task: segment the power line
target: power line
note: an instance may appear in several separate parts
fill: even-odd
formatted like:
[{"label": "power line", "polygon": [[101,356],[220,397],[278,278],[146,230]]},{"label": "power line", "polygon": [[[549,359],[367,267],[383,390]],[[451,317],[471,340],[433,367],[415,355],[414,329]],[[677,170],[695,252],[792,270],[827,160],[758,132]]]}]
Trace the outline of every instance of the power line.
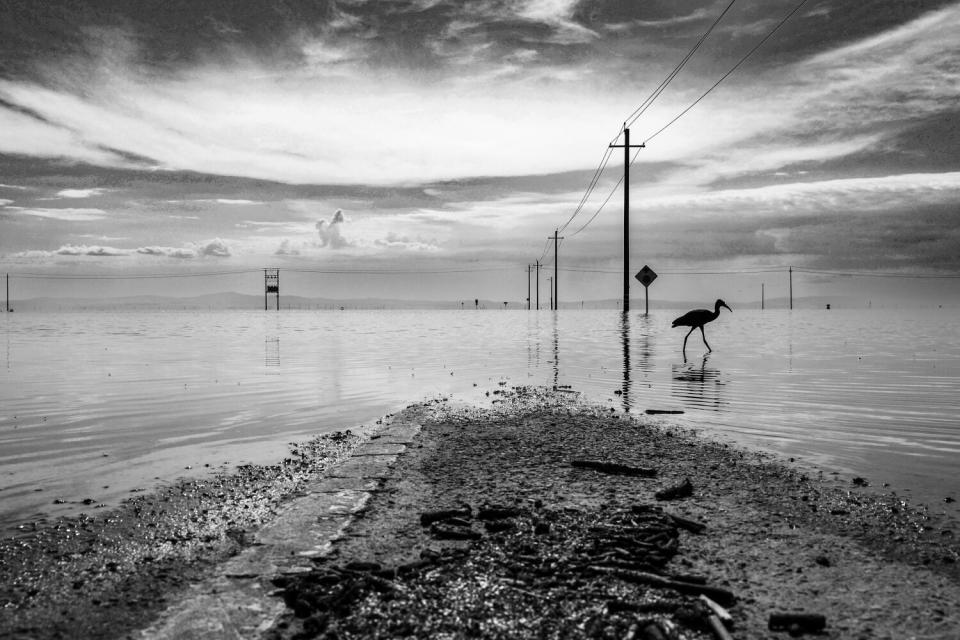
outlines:
[{"label": "power line", "polygon": [[260,273],[262,269],[248,269],[242,270],[196,273],[158,274],[53,274],[27,273],[11,273],[11,277],[30,279],[89,280],[125,280],[148,279],[204,277]]},{"label": "power line", "polygon": [[790,12],[727,72],[699,97],[692,103],[660,129],[644,140],[644,144],[648,143],[669,127],[689,111],[708,95],[728,77],[734,73],[741,65],[771,37],[795,14],[805,5],[808,0],[801,0]]},{"label": "power line", "polygon": [[722,19],[729,12],[736,0],[731,1],[681,61],[641,105],[630,114],[625,121],[624,128],[630,127],[651,105],[689,61],[706,40]]},{"label": "power line", "polygon": [[[624,129],[637,120],[654,102],[689,61],[706,40],[725,15],[729,12],[736,0],[732,0],[691,49],[658,86],[624,121],[623,125],[611,142],[614,143]],[[566,222],[558,228],[558,232],[563,232],[582,210],[595,188],[612,155],[612,150],[608,145],[600,162],[592,177],[588,186],[574,211]]]}]

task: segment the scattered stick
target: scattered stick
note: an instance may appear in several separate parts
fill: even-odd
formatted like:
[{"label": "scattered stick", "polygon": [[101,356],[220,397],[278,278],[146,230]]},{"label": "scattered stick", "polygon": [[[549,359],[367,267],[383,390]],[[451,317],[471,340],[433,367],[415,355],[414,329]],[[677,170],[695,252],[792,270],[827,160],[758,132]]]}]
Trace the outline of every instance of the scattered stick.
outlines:
[{"label": "scattered stick", "polygon": [[670,580],[657,575],[645,572],[591,565],[590,569],[598,573],[613,575],[626,581],[658,588],[671,589],[680,593],[697,596],[702,594],[729,607],[735,603],[736,597],[731,591],[718,587]]},{"label": "scattered stick", "polygon": [[472,516],[472,510],[468,505],[460,508],[427,512],[422,513],[420,517],[421,526],[428,526],[436,522],[456,517],[469,518]]},{"label": "scattered stick", "polygon": [[707,527],[708,525],[698,522],[670,513],[665,513],[677,526],[695,534],[702,533]]},{"label": "scattered stick", "polygon": [[728,631],[717,615],[712,613],[707,616],[707,621],[714,636],[718,640],[733,640],[733,638]]},{"label": "scattered stick", "polygon": [[679,499],[689,497],[693,492],[693,487],[689,478],[686,478],[681,484],[658,491],[655,494],[655,498],[662,501]]},{"label": "scattered stick", "polygon": [[587,468],[609,474],[623,475],[645,477],[655,477],[657,473],[656,469],[636,467],[616,463],[588,460],[572,460],[571,465],[576,468]]},{"label": "scattered stick", "polygon": [[686,413],[682,410],[668,410],[652,409],[648,409],[644,412],[649,415],[668,414],[683,414]]},{"label": "scattered stick", "polygon": [[804,633],[817,633],[823,630],[826,626],[826,619],[824,615],[818,614],[792,613],[776,613],[769,616],[768,628],[773,631],[788,631],[792,635],[800,635]]}]

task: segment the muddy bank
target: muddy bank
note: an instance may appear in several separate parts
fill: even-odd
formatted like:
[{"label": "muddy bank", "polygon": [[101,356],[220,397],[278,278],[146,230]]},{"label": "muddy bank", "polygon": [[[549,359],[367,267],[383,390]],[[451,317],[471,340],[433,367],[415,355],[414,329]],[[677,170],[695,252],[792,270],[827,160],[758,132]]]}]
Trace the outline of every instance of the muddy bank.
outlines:
[{"label": "muddy bank", "polygon": [[[259,586],[266,600],[288,607],[260,635],[271,638],[466,637],[713,638],[701,593],[730,611],[735,639],[784,637],[767,629],[771,613],[814,614],[826,621],[821,638],[954,638],[960,601],[956,522],[940,520],[891,494],[870,493],[870,488],[823,478],[760,454],[705,440],[649,417],[635,418],[578,401],[574,394],[527,388],[493,391],[491,408],[461,407],[437,401],[402,412],[422,426],[390,468],[340,481],[370,491],[363,507],[325,554],[301,554],[283,575],[255,564],[238,579]],[[68,520],[0,542],[0,637],[132,637],[160,617],[166,604],[218,589],[193,589],[233,561],[263,547],[263,534],[318,476],[335,477],[363,457],[333,464],[378,441],[343,432],[298,447],[279,466],[242,468],[237,474],[180,483],[151,495],[139,494],[112,513]]]},{"label": "muddy bank", "polygon": [[0,638],[115,638],[146,625],[170,600],[188,586],[208,576],[220,563],[251,543],[251,532],[273,516],[279,506],[296,494],[300,486],[346,456],[361,440],[360,436],[347,430],[291,446],[290,455],[278,464],[269,466],[245,465],[230,473],[197,480],[182,480],[153,493],[137,493],[117,509],[21,526],[21,534],[0,540]]},{"label": "muddy bank", "polygon": [[522,388],[500,393],[492,410],[440,407],[341,541],[307,573],[276,577],[274,583],[290,609],[271,633],[273,638],[458,637],[707,638],[714,637],[709,613],[699,595],[705,594],[730,612],[734,638],[786,637],[786,632],[769,630],[771,614],[807,615],[797,619],[829,638],[954,638],[960,597],[954,522],[940,522],[893,495],[868,493],[855,483],[826,480],[757,454],[572,400],[569,395]]}]

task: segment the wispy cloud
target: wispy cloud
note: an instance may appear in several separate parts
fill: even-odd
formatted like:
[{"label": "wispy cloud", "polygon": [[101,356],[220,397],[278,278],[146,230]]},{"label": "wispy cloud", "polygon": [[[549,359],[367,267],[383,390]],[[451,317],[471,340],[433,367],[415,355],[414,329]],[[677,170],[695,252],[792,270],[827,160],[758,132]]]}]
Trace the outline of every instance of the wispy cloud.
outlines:
[{"label": "wispy cloud", "polygon": [[56,196],[60,198],[80,199],[98,196],[108,191],[104,188],[89,188],[87,189],[64,189],[57,192]]},{"label": "wispy cloud", "polygon": [[16,206],[5,206],[0,213],[8,212],[20,216],[28,216],[53,219],[70,222],[84,222],[104,219],[107,215],[106,211],[94,208],[31,208]]}]

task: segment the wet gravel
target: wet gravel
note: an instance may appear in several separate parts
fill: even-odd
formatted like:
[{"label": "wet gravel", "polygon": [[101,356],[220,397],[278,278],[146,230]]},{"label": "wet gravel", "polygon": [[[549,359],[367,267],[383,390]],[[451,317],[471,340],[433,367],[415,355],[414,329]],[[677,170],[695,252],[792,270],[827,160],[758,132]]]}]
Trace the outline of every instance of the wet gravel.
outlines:
[{"label": "wet gravel", "polygon": [[[765,455],[710,441],[660,422],[626,416],[542,389],[498,389],[491,409],[438,406],[413,447],[400,458],[392,473],[332,552],[305,575],[279,577],[274,584],[290,611],[272,633],[274,638],[475,637],[504,638],[711,638],[709,612],[697,595],[704,592],[730,610],[733,638],[788,637],[784,619],[826,625],[819,638],[956,638],[960,596],[953,526],[891,494],[870,493],[862,482],[825,478]],[[480,517],[491,510],[514,514],[494,520]],[[784,630],[769,630],[771,616]]]},{"label": "wet gravel", "polygon": [[[567,389],[499,388],[490,392],[490,406],[479,408],[435,402],[416,408],[424,427],[331,550],[306,573],[268,577],[288,611],[266,635],[273,640],[296,638],[715,638],[703,592],[732,615],[731,635],[738,639],[788,637],[767,627],[771,619],[825,620],[824,638],[956,638],[960,601],[958,523],[875,487],[865,478],[836,478],[678,429],[665,417],[632,417],[581,401]],[[0,638],[130,637],[153,621],[165,605],[187,594],[189,585],[214,575],[216,567],[251,543],[253,534],[309,481],[351,452],[362,439],[347,431],[295,446],[279,465],[246,467],[207,479],[184,480],[151,494],[136,494],[119,509],[35,526],[0,542]]]},{"label": "wet gravel", "polygon": [[249,533],[274,515],[278,506],[296,493],[303,484],[348,454],[361,440],[348,430],[290,446],[290,455],[275,466],[248,465],[204,479],[184,479],[152,493],[137,493],[116,509],[45,522],[23,524],[18,535],[0,540],[0,638],[114,638],[144,626],[187,586],[210,575],[217,565],[251,543]]}]

